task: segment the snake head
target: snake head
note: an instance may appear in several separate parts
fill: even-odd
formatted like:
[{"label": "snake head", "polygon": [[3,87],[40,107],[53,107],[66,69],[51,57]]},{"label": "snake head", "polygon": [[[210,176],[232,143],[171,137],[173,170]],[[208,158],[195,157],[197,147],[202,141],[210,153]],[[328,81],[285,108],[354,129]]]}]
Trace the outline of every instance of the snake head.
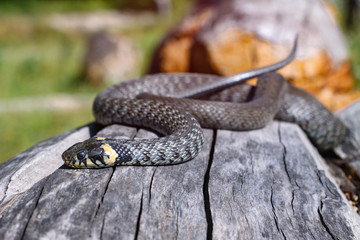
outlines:
[{"label": "snake head", "polygon": [[82,142],[78,143],[74,145],[65,151],[62,155],[62,157],[66,165],[75,168],[100,168],[114,166],[120,162],[124,162],[124,157],[128,160],[132,157],[128,154],[124,154],[123,150],[121,155],[115,150],[119,150],[119,147],[117,145],[113,145],[111,139],[100,137],[94,137]]}]

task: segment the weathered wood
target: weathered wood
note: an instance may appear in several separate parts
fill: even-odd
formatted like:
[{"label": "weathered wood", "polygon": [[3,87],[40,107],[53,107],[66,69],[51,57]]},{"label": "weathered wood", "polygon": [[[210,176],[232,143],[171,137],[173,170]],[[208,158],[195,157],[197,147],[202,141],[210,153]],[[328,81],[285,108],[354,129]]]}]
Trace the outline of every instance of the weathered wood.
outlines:
[{"label": "weathered wood", "polygon": [[[339,118],[347,125],[350,130],[351,128],[351,132],[353,136],[353,141],[350,143],[353,145],[360,151],[360,101],[356,101],[351,105],[344,109],[338,113]],[[360,156],[359,156],[346,164],[349,169],[350,169],[360,177]],[[340,147],[336,149],[337,154],[339,154],[342,158],[353,157],[346,153],[346,151],[348,146],[344,145],[341,145]]]},{"label": "weathered wood", "polygon": [[[211,168],[209,185],[211,209],[214,222],[214,238],[219,239],[225,237],[247,239],[258,239],[262,238],[279,239],[340,239],[344,238],[355,239],[358,233],[348,222],[354,220],[359,224],[359,217],[353,212],[327,172],[324,162],[309,143],[301,130],[286,123],[273,123],[271,127],[267,127],[265,131],[253,131],[245,134],[240,132],[218,131],[213,162]],[[294,141],[299,138],[304,141]],[[218,146],[228,146],[223,148]]]},{"label": "weathered wood", "polygon": [[25,230],[28,222],[33,213],[34,209],[35,209],[46,179],[44,179],[37,183],[28,190],[18,195],[17,197],[13,198],[11,202],[4,206],[3,204],[1,205],[0,220],[0,239],[22,239]]},{"label": "weathered wood", "polygon": [[53,137],[38,144],[21,153],[4,163],[0,164],[0,186],[1,190],[0,213],[0,239],[18,239],[22,237],[25,229],[35,208],[47,177],[59,168],[64,163],[61,159],[61,153],[71,145],[73,141],[81,141],[88,138],[93,128],[92,124],[85,127],[66,132],[57,136]]},{"label": "weathered wood", "polygon": [[[206,142],[203,150],[197,158],[184,164],[162,167],[121,167],[93,170],[76,170],[62,166],[54,172],[50,168],[42,181],[18,191],[17,195],[1,205],[0,230],[0,239],[126,239],[130,238],[149,239],[205,239],[210,236],[216,239],[250,239],[273,238],[304,239],[308,238],[323,239],[358,239],[359,234],[360,218],[350,206],[328,172],[326,164],[297,125],[272,121],[266,128],[247,132],[221,131],[205,130]],[[154,137],[153,133],[143,130],[138,131],[134,128],[114,125],[106,128],[97,134],[109,136],[120,133],[124,137]],[[56,138],[66,145],[78,140],[64,137],[69,135],[77,136],[83,129]],[[25,163],[15,158],[7,163],[0,165],[0,171],[7,167]],[[39,151],[50,144],[54,139],[34,147],[32,151]],[[23,182],[22,178],[16,178],[13,171],[7,178],[14,182]],[[47,161],[59,161],[60,154],[47,156]],[[32,162],[32,155],[28,153],[28,161]],[[34,176],[34,172],[29,172],[28,179]]]},{"label": "weathered wood", "polygon": [[82,141],[90,136],[89,132],[93,126],[91,125],[75,130],[66,132],[42,142],[30,148],[11,159],[5,162],[0,165],[0,213],[1,211],[1,207],[5,206],[7,202],[12,200],[15,196],[23,193],[37,182],[46,177],[53,172],[63,164],[63,161],[59,157],[63,151],[67,149],[75,141]]}]

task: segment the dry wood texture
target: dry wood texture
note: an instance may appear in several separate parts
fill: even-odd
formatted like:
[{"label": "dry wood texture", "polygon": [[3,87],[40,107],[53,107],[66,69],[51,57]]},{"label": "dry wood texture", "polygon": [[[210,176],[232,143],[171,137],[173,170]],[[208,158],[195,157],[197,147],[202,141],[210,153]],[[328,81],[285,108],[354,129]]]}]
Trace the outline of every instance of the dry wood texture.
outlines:
[{"label": "dry wood texture", "polygon": [[299,33],[300,37],[298,55],[295,61],[280,71],[284,76],[298,86],[306,89],[314,94],[328,107],[333,110],[341,108],[360,96],[359,92],[354,90],[354,80],[351,73],[351,66],[342,34],[335,22],[334,18],[330,13],[331,7],[322,0],[279,0],[275,1],[261,0],[199,0],[192,10],[164,39],[155,52],[150,72],[197,72],[228,75],[270,64],[281,60],[288,53],[295,35]]},{"label": "dry wood texture", "polygon": [[[356,102],[344,109],[340,112],[338,114],[339,118],[348,126],[348,128],[352,130],[352,133],[354,137],[354,140],[353,145],[360,149],[360,122],[359,118],[360,114],[360,101],[356,101]],[[346,164],[348,169],[354,174],[356,174],[357,179],[360,179],[360,159],[353,159],[356,160]],[[336,149],[337,154],[343,157],[344,158],[349,157],[346,152],[346,145],[343,145]]]},{"label": "dry wood texture", "polygon": [[[197,159],[179,165],[160,167],[121,167],[93,170],[74,170],[61,165],[61,153],[64,148],[93,134],[97,128],[92,125],[68,132],[39,144],[10,160],[0,165],[1,186],[0,221],[0,239],[187,239],[360,239],[360,218],[349,204],[329,173],[327,165],[297,125],[274,121],[263,129],[245,132],[205,129],[206,144]],[[154,133],[140,129],[118,125],[114,125],[101,130],[98,135],[114,136],[118,134],[122,137],[133,138],[154,137]],[[360,103],[346,110],[351,118],[359,119]],[[340,116],[348,116],[343,112]]]}]

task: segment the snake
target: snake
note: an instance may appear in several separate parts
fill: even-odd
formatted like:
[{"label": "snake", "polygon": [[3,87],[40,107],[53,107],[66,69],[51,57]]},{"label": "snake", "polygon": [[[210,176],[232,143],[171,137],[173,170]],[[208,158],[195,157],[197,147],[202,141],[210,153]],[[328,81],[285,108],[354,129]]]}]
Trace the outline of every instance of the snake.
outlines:
[{"label": "snake", "polygon": [[[317,148],[321,150],[332,149],[344,141],[348,132],[347,127],[311,94],[288,83],[283,76],[275,72],[289,63],[294,59],[297,46],[297,37],[291,52],[284,60],[274,64],[225,77],[210,74],[190,73],[161,73],[148,75],[135,79],[113,85],[99,93],[96,97],[93,104],[93,112],[97,123],[108,125],[116,123],[151,129],[160,134],[158,138],[142,139],[118,139],[99,136],[92,137],[82,142],[74,144],[61,155],[66,165],[73,168],[101,168],[122,165],[143,165],[147,166],[168,165],[183,163],[195,158],[200,151],[205,141],[202,128],[223,129],[242,131],[262,128],[273,119],[297,123],[304,131]],[[257,86],[248,85],[245,81],[258,76]]]}]

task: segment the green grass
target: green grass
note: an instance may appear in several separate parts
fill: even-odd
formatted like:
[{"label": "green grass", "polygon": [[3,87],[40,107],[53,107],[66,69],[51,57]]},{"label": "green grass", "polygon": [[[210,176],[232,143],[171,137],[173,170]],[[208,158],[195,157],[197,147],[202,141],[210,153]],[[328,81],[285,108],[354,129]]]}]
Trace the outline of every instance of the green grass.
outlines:
[{"label": "green grass", "polygon": [[50,94],[56,92],[63,92],[72,89],[79,91],[84,88],[89,89],[87,85],[77,79],[80,73],[81,66],[84,52],[84,40],[77,36],[69,36],[62,34],[51,32],[46,32],[39,34],[33,34],[25,41],[21,36],[4,39],[0,39],[0,63],[1,83],[0,98],[10,98],[27,95],[33,95]]},{"label": "green grass", "polygon": [[55,112],[37,112],[15,113],[11,113],[1,116],[0,121],[0,131],[2,135],[0,142],[0,146],[1,160],[4,161],[40,141],[70,129],[69,126],[73,127],[77,127],[91,122],[93,118],[90,109],[83,109],[85,110],[74,112],[63,112],[59,113]]},{"label": "green grass", "polygon": [[357,87],[360,88],[360,24],[358,24],[355,28],[347,33],[347,38],[350,51],[349,51],[352,62],[352,66],[353,72],[354,75],[357,80]]},{"label": "green grass", "polygon": [[78,12],[85,11],[90,11],[102,9],[108,9],[115,6],[117,2],[123,2],[121,1],[115,1],[107,0],[109,1],[93,0],[73,0],[69,1],[53,0],[1,0],[0,7],[0,14],[4,15],[18,13],[30,15],[35,15],[49,13],[60,13],[76,11]]},{"label": "green grass", "polygon": [[[360,16],[355,14],[353,21],[353,26],[349,28],[346,25],[346,14],[348,14],[347,6],[346,5],[347,1],[339,0],[331,0],[332,4],[333,2],[340,13],[340,17],[338,20],[341,27],[345,36],[347,41],[350,58],[351,58],[353,74],[356,80],[357,88],[360,88]],[[356,12],[360,9],[352,9]]]},{"label": "green grass", "polygon": [[[0,15],[24,14],[31,15],[40,15],[52,13],[82,12],[86,12],[99,10],[114,9],[141,9],[148,8],[154,5],[154,1],[150,0],[81,0],[0,0]],[[189,7],[190,0],[172,0],[173,10],[173,14],[178,15],[174,17],[177,18],[179,14],[183,13],[185,8]]]}]

